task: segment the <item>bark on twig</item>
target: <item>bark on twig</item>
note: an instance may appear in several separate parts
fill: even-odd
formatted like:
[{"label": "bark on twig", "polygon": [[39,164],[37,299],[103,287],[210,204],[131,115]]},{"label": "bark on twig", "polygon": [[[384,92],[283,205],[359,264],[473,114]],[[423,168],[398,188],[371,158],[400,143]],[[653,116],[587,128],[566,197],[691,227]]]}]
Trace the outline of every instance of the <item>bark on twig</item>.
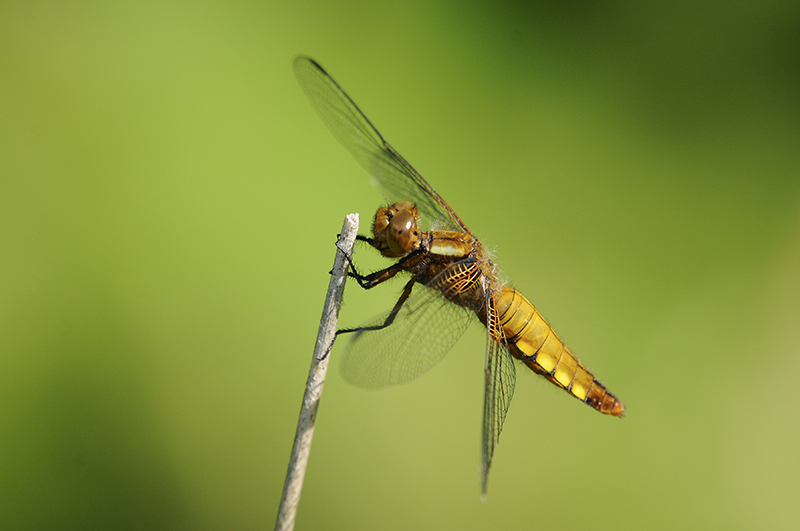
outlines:
[{"label": "bark on twig", "polygon": [[346,217],[341,233],[324,307],[300,413],[297,429],[275,527],[275,531],[289,531],[293,529],[313,434],[315,421],[327,369],[330,350],[333,344],[337,327],[338,314],[342,299],[348,265],[348,260],[344,253],[351,255],[359,223],[358,214],[351,214]]}]

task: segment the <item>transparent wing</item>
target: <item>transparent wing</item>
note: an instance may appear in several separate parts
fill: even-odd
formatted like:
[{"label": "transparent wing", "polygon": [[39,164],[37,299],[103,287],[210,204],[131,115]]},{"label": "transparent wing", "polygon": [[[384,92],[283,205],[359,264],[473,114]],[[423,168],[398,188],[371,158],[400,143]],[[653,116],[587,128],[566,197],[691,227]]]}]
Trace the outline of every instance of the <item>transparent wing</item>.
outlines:
[{"label": "transparent wing", "polygon": [[402,200],[415,202],[427,229],[436,220],[442,229],[469,232],[459,218],[438,194],[406,160],[389,145],[357,106],[325,70],[317,62],[301,55],[294,60],[294,68],[298,81],[310,100],[314,108],[334,135],[355,157],[358,161],[375,179],[391,203]]},{"label": "transparent wing", "polygon": [[483,443],[481,477],[482,495],[486,497],[488,475],[494,450],[499,441],[500,435],[509,405],[513,396],[515,385],[515,368],[513,360],[508,350],[506,341],[502,328],[499,324],[493,297],[489,296],[487,300],[487,341],[485,375],[485,393],[483,427]]},{"label": "transparent wing", "polygon": [[[422,375],[438,363],[452,348],[475,317],[474,313],[447,300],[438,289],[416,283],[411,294],[401,308],[392,324],[379,330],[364,330],[356,332],[346,348],[342,361],[341,369],[344,379],[360,387],[376,388],[408,382]],[[390,312],[385,312],[360,328],[382,325]]]}]

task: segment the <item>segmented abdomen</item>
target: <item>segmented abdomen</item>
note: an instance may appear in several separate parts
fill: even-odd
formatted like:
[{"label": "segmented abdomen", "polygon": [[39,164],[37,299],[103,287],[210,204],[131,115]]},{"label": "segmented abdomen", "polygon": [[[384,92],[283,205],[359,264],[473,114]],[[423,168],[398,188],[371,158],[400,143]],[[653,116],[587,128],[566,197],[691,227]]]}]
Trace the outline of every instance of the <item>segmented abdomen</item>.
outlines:
[{"label": "segmented abdomen", "polygon": [[507,340],[511,354],[519,359],[535,372],[542,375],[554,384],[566,390],[572,395],[602,413],[620,417],[624,414],[625,406],[599,382],[567,348],[537,310],[521,293],[510,287],[504,287],[495,294],[497,312]]}]

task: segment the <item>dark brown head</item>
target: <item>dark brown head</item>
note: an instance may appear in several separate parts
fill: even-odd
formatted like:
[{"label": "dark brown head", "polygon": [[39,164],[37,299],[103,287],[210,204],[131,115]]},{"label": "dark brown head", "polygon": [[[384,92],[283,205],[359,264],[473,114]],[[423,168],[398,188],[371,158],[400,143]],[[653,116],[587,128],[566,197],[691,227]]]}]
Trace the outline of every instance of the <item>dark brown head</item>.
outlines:
[{"label": "dark brown head", "polygon": [[400,257],[417,247],[420,234],[417,224],[418,214],[416,206],[408,201],[399,201],[388,207],[379,208],[373,221],[373,234],[376,241],[376,246],[385,257]]}]

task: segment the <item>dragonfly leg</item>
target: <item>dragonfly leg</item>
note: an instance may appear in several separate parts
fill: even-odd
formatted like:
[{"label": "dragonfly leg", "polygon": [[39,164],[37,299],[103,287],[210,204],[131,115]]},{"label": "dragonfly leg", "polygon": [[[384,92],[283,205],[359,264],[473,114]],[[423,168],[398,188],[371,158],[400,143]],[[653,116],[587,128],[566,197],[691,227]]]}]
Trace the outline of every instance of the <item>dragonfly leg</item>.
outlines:
[{"label": "dragonfly leg", "polygon": [[384,322],[379,325],[349,329],[341,329],[336,331],[336,337],[340,334],[347,333],[380,330],[386,328],[392,324],[403,305],[411,294],[415,281],[413,277],[406,284],[398,300]]},{"label": "dragonfly leg", "polygon": [[[352,259],[351,258],[351,254],[346,250],[340,246],[341,234],[337,234],[337,239],[335,244],[337,249],[344,255],[350,267],[353,267]],[[356,240],[358,240],[365,237],[358,235],[356,235]],[[328,273],[329,275],[333,275],[333,270],[331,269]],[[348,271],[348,277],[350,274]]]},{"label": "dragonfly leg", "polygon": [[[353,261],[352,256],[339,246],[338,235],[337,238],[336,246],[344,255],[348,263],[349,268],[347,276],[355,279],[363,289],[369,289],[382,282],[391,278],[403,268],[401,267],[398,269],[393,266],[369,275],[361,275],[357,270]],[[374,240],[365,236],[357,235],[356,240],[368,243],[372,245]],[[388,271],[393,268],[397,270],[390,272]],[[332,269],[328,274],[333,274]]]},{"label": "dragonfly leg", "polygon": [[[360,235],[356,235],[356,240],[359,241],[365,242],[374,247],[378,246],[377,245],[377,241],[374,239],[366,236]],[[336,244],[337,248],[338,248],[344,252],[339,246],[339,242],[341,238],[341,234],[337,234],[337,240]]]},{"label": "dragonfly leg", "polygon": [[370,289],[387,280],[394,277],[398,273],[405,269],[399,262],[385,269],[364,276],[359,274],[351,261],[350,264],[351,270],[347,275],[354,278],[363,289]]},{"label": "dragonfly leg", "polygon": [[356,238],[357,241],[362,241],[369,244],[370,245],[377,248],[378,246],[377,241],[373,238],[361,235],[357,235]]},{"label": "dragonfly leg", "polygon": [[393,265],[386,268],[367,275],[362,275],[358,273],[351,257],[347,256],[350,268],[348,272],[348,276],[355,279],[363,289],[370,289],[392,278],[398,273],[406,270],[425,256],[421,250],[415,250],[402,258]]}]

